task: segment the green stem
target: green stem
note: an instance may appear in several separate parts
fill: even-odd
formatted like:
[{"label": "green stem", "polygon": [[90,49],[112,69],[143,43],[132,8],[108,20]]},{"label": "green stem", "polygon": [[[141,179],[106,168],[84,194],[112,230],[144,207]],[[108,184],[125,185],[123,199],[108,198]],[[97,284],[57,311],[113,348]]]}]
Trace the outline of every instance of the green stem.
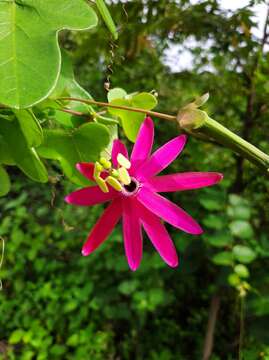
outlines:
[{"label": "green stem", "polygon": [[104,102],[96,101],[95,100],[83,99],[76,98],[63,97],[58,99],[60,100],[75,101],[100,106],[114,108],[129,111],[135,112],[142,113],[146,115],[154,116],[160,118],[171,121],[176,121],[177,117],[175,116],[170,115],[153,111],[148,110],[139,108],[124,106],[116,105]]},{"label": "green stem", "polygon": [[269,175],[269,156],[250,143],[234,133],[213,119],[209,117],[207,117],[200,127],[197,128],[198,131],[214,139],[221,144],[231,149],[245,158],[263,170]]}]

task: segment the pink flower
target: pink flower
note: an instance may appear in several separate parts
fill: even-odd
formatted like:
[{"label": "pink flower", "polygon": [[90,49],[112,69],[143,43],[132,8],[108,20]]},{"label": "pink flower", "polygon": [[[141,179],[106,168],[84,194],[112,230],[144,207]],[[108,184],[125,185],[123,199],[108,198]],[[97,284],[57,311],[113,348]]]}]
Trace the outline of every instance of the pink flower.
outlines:
[{"label": "pink flower", "polygon": [[[138,269],[142,256],[142,226],[152,243],[162,258],[170,266],[175,268],[178,264],[178,256],[174,245],[162,221],[163,220],[177,228],[191,234],[197,235],[203,232],[199,224],[181,208],[159,194],[161,192],[168,192],[189,190],[213,185],[222,179],[222,174],[214,172],[190,172],[159,176],[155,176],[176,159],[183,149],[186,141],[186,135],[178,136],[167,143],[151,154],[154,136],[154,127],[152,119],[147,117],[141,127],[130,157],[131,166],[129,172],[132,182],[128,185],[123,185],[121,191],[117,191],[109,185],[107,194],[97,186],[85,187],[68,195],[65,199],[67,203],[82,206],[90,206],[110,201],[110,203],[91,231],[82,249],[82,255],[87,256],[100,246],[110,234],[121,218],[123,223],[123,232],[125,251],[129,266],[133,270]],[[127,149],[121,141],[115,139],[112,151],[112,162],[115,168],[119,167],[118,160],[118,153],[128,158]],[[94,163],[79,163],[76,168],[89,180],[94,180]]]}]

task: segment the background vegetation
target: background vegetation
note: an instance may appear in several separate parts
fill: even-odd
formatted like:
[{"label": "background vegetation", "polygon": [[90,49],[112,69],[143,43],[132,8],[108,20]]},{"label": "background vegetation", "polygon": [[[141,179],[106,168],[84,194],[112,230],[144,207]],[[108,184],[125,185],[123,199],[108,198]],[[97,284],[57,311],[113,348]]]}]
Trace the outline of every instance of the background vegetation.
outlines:
[{"label": "background vegetation", "polygon": [[[74,186],[64,179],[56,163],[50,167],[50,185],[36,184],[27,179],[17,170],[11,171],[12,185],[11,193],[0,199],[0,234],[6,241],[6,250],[0,276],[3,282],[3,289],[0,293],[0,359],[70,359],[81,360],[118,359],[181,360],[209,358],[211,331],[215,329],[214,346],[210,359],[269,359],[269,277],[268,272],[269,260],[269,180],[251,165],[222,147],[190,137],[183,155],[171,166],[170,171],[221,171],[226,179],[218,186],[200,191],[173,194],[173,199],[191,213],[204,226],[205,234],[201,237],[194,237],[170,229],[181,258],[179,269],[170,269],[160,259],[145,238],[142,266],[134,273],[129,270],[124,256],[121,231],[119,226],[108,241],[94,254],[86,258],[80,256],[81,244],[103,208],[75,208],[65,204],[63,198]],[[190,0],[149,0],[111,4],[111,13],[121,29],[118,42],[112,42],[106,29],[101,24],[95,30],[79,33],[61,32],[61,44],[72,56],[77,79],[96,99],[106,99],[104,84],[109,76],[111,87],[124,87],[128,92],[157,90],[159,101],[158,110],[172,114],[194,97],[208,91],[212,94],[206,109],[213,117],[269,153],[268,135],[269,125],[269,61],[266,27],[261,40],[253,35],[258,21],[253,15],[254,0],[247,7],[231,12],[222,10],[218,0],[201,1],[194,6]],[[174,72],[164,64],[165,50],[171,46],[188,46],[192,40],[193,69]],[[176,126],[155,118],[157,126],[155,145],[163,143],[179,132]]]}]

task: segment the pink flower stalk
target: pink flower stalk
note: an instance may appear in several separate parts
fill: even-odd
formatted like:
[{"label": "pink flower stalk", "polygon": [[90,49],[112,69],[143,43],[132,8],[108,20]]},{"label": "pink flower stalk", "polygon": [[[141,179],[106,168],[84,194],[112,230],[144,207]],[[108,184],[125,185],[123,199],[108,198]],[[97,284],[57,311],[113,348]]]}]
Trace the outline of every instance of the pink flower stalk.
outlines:
[{"label": "pink flower stalk", "polygon": [[[142,226],[153,245],[163,259],[169,266],[174,267],[178,266],[178,256],[174,245],[163,223],[164,221],[187,233],[198,235],[204,232],[199,224],[181,208],[158,193],[163,192],[182,191],[210,186],[219,182],[222,178],[222,174],[214,172],[186,172],[160,176],[155,176],[176,159],[183,149],[186,142],[186,135],[180,135],[170,141],[151,154],[154,136],[154,127],[152,119],[147,117],[141,127],[130,157],[131,166],[129,170],[131,181],[129,185],[123,185],[121,191],[117,191],[108,184],[108,193],[103,192],[98,186],[85,187],[68,195],[64,200],[68,203],[81,206],[91,206],[110,201],[110,203],[91,231],[82,249],[82,255],[87,256],[100,246],[109,235],[122,217],[125,252],[129,266],[133,271],[138,268],[142,257]],[[118,155],[120,154],[129,159],[125,145],[119,140],[114,140],[112,152],[112,162],[114,167],[119,168]],[[94,163],[77,163],[77,169],[87,178],[94,181]]]}]

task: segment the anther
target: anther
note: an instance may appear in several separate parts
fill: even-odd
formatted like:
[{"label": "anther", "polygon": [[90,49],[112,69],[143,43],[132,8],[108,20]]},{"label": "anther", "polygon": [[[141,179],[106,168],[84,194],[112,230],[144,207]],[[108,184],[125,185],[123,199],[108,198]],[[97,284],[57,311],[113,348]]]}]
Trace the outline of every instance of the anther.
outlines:
[{"label": "anther", "polygon": [[117,160],[119,164],[120,165],[125,168],[128,169],[130,169],[131,165],[130,161],[124,156],[120,153],[117,156]]},{"label": "anther", "polygon": [[125,185],[129,185],[131,183],[131,179],[127,170],[125,167],[121,167],[118,169],[119,175],[119,180]]},{"label": "anther", "polygon": [[117,191],[121,191],[122,190],[122,186],[120,182],[118,180],[111,176],[109,176],[106,178],[106,182]]}]

